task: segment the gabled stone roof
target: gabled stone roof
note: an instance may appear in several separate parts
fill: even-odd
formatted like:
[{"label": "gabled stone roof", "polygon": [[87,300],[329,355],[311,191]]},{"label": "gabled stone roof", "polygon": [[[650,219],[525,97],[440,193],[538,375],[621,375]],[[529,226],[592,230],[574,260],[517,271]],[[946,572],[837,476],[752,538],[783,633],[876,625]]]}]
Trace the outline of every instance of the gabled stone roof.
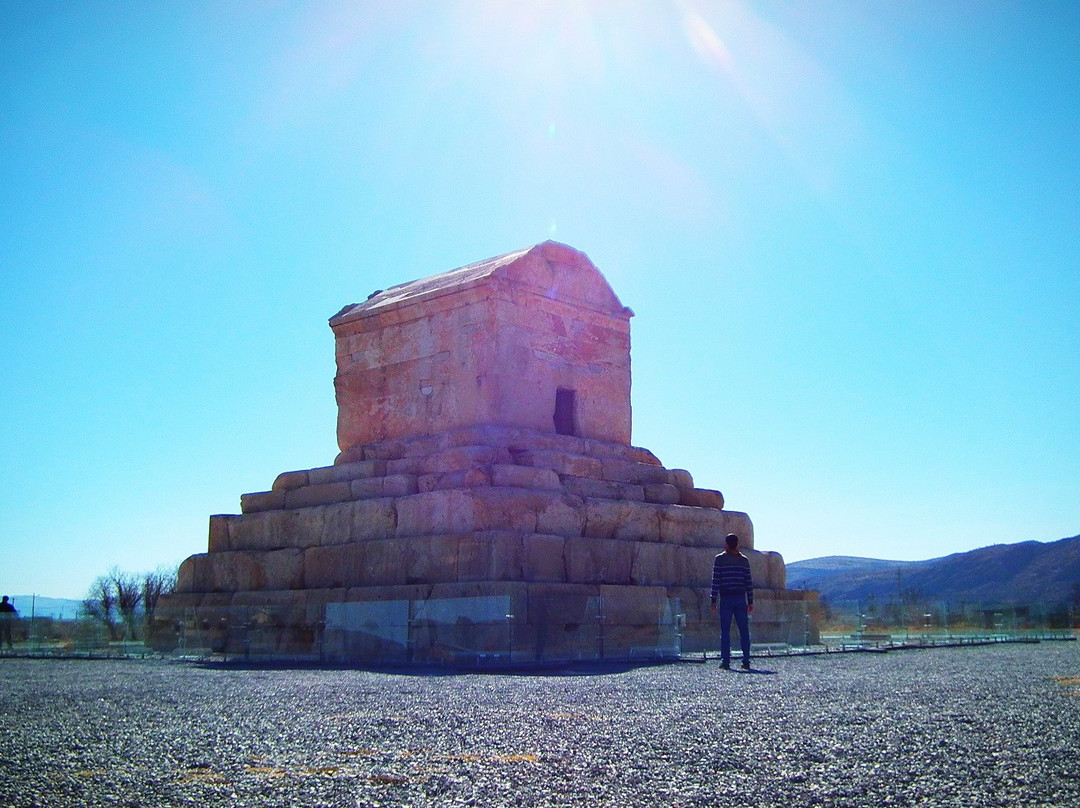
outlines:
[{"label": "gabled stone roof", "polygon": [[552,240],[531,247],[375,292],[364,303],[348,305],[329,320],[332,326],[406,305],[475,287],[500,279],[530,287],[552,298],[563,299],[627,317],[633,313],[623,306],[604,277],[585,254],[566,245]]}]

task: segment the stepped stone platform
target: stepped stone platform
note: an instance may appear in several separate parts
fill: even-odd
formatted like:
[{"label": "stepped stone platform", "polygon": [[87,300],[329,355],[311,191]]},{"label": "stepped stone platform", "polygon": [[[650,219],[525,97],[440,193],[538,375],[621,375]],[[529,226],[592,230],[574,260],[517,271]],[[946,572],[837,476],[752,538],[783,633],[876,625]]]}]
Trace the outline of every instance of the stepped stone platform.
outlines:
[{"label": "stepped stone platform", "polygon": [[[338,465],[279,474],[270,491],[243,495],[242,514],[210,517],[209,552],[185,560],[170,606],[212,614],[233,607],[276,607],[275,619],[286,625],[316,627],[329,604],[381,601],[420,601],[498,596],[510,600],[519,658],[544,653],[558,659],[577,646],[592,647],[599,598],[606,614],[605,653],[617,657],[657,646],[673,617],[682,614],[682,651],[710,645],[716,630],[708,599],[712,561],[728,532],[740,535],[758,588],[754,640],[767,643],[773,601],[785,601],[785,568],[779,553],[754,551],[752,523],[745,513],[725,510],[721,492],[695,487],[689,471],[665,468],[649,450],[608,442],[495,426],[457,428],[438,435],[374,443],[346,452]],[[281,652],[304,652],[316,639],[310,629],[282,639]],[[360,640],[354,649],[359,656],[374,651]],[[506,639],[501,631],[492,633],[497,650]]]},{"label": "stepped stone platform", "polygon": [[727,510],[721,492],[696,487],[689,471],[665,468],[650,451],[630,445],[630,312],[585,255],[564,245],[548,243],[372,294],[365,303],[347,306],[330,321],[336,340],[339,455],[331,466],[282,473],[268,490],[241,496],[241,514],[211,516],[208,549],[180,566],[177,589],[158,609],[167,619],[218,632],[222,651],[248,650],[256,628],[269,653],[376,662],[450,659],[464,655],[502,655],[521,661],[666,655],[714,645],[717,624],[709,607],[710,569],[727,533],[738,534],[755,579],[754,641],[783,642],[792,625],[791,614],[806,612],[807,593],[788,593],[780,554],[754,550],[753,524],[745,513]]}]

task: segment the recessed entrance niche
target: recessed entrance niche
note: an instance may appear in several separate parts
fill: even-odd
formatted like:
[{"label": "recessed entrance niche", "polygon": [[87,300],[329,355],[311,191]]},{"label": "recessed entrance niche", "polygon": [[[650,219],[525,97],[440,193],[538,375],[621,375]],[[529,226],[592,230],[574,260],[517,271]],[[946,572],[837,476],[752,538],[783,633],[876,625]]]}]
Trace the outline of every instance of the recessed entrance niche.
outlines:
[{"label": "recessed entrance niche", "polygon": [[555,407],[553,419],[556,433],[564,435],[575,435],[575,391],[571,389],[558,388],[556,392]]}]

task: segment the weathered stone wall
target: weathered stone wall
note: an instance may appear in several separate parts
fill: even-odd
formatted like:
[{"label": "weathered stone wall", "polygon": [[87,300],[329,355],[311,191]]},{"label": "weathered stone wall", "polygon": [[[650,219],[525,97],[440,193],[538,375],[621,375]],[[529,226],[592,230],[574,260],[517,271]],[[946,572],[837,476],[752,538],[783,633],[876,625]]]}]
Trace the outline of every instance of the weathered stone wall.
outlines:
[{"label": "weathered stone wall", "polygon": [[447,429],[478,423],[518,426],[541,432],[553,432],[556,389],[563,388],[575,391],[574,434],[630,443],[630,315],[584,255],[561,245],[547,244],[511,256],[387,290],[363,304],[346,308],[331,320],[336,342],[339,447],[344,451],[356,445],[421,434],[436,434]]}]

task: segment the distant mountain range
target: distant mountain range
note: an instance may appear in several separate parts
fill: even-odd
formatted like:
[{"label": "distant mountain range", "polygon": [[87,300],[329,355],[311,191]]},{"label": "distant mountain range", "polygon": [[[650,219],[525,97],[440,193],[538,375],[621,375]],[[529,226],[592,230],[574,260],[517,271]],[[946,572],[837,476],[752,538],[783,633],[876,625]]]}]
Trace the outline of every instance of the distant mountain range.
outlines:
[{"label": "distant mountain range", "polygon": [[1048,543],[1033,541],[1014,544],[996,545],[925,561],[909,562],[838,556],[811,559],[787,564],[788,587],[794,589],[817,589],[828,602],[867,601],[872,597],[882,603],[896,599],[900,591],[917,593],[921,598],[973,604],[1058,604],[1072,600],[1075,587],[1080,586],[1080,535]]}]

